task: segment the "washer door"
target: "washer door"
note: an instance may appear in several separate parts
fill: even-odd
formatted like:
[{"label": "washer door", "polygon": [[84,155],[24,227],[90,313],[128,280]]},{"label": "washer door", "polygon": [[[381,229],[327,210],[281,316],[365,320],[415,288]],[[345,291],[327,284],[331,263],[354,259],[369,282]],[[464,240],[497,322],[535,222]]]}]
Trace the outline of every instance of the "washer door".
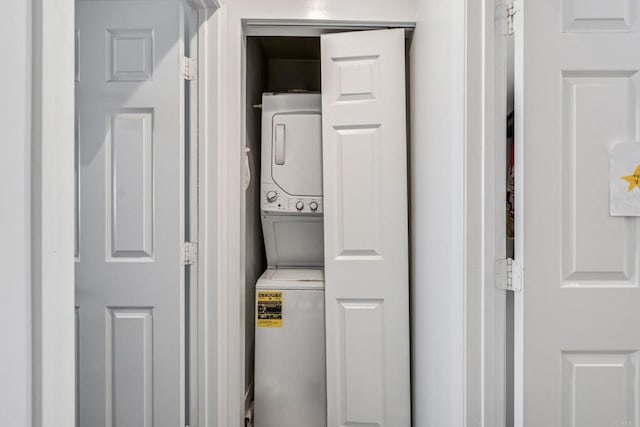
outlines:
[{"label": "washer door", "polygon": [[324,265],[323,225],[323,217],[319,215],[294,215],[262,214],[262,222],[268,267],[320,267]]},{"label": "washer door", "polygon": [[272,122],[272,131],[271,170],[273,179],[286,193],[296,196],[307,196],[318,197],[322,196],[322,148],[321,113],[308,112],[310,113],[288,113],[274,114]]}]

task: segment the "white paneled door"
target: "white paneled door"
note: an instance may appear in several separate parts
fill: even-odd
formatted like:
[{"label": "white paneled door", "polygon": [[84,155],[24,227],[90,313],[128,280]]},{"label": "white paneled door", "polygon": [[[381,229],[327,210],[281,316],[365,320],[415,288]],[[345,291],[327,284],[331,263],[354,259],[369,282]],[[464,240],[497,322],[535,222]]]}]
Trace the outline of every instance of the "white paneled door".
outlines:
[{"label": "white paneled door", "polygon": [[[609,153],[615,142],[640,140],[640,3],[636,0],[535,0],[521,2],[516,29],[517,128],[518,214],[517,256],[524,263],[524,291],[517,295],[518,324],[521,342],[519,349],[522,364],[518,370],[520,394],[516,425],[531,427],[640,427],[640,292],[638,270],[640,236],[637,218],[611,217],[609,213]],[[620,178],[619,184],[626,188],[629,184]]]},{"label": "white paneled door", "polygon": [[322,35],[321,41],[323,126],[323,150],[325,251],[328,427],[356,426],[407,427],[410,423],[407,193],[404,29]]},{"label": "white paneled door", "polygon": [[179,68],[182,39],[182,8],[178,1],[79,1],[77,5],[77,109],[78,173],[76,294],[78,343],[78,426],[83,427],[175,427],[183,424],[184,402],[184,325],[183,272],[180,261],[180,251],[183,238],[184,186],[183,149],[183,82]]}]

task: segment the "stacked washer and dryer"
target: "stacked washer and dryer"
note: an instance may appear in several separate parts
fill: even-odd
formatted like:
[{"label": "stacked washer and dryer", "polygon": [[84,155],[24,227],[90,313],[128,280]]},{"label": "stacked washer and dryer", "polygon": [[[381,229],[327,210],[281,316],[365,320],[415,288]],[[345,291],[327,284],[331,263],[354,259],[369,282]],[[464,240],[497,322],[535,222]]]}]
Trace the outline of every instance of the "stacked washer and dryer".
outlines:
[{"label": "stacked washer and dryer", "polygon": [[324,289],[324,234],[323,221],[321,95],[316,93],[264,93],[262,101],[261,205],[261,216],[268,267],[256,284],[256,331],[255,344],[254,427],[326,427],[326,391]]}]

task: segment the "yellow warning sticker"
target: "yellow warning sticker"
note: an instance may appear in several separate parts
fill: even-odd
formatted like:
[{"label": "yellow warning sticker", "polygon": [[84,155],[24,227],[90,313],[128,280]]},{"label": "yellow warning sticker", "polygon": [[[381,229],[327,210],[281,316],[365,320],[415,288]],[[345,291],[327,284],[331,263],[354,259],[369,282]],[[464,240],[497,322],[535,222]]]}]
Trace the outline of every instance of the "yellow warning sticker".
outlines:
[{"label": "yellow warning sticker", "polygon": [[282,327],[283,297],[281,291],[257,291],[257,327],[269,327],[278,328]]}]

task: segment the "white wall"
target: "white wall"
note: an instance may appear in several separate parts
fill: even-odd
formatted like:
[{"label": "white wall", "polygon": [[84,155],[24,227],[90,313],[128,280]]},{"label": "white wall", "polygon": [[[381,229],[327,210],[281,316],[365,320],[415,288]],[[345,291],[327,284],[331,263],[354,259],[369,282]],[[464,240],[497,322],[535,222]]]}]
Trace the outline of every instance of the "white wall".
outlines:
[{"label": "white wall", "polygon": [[0,67],[0,91],[2,98],[0,105],[0,128],[2,132],[0,143],[0,339],[2,346],[0,354],[0,426],[31,426],[31,370],[30,247],[30,137],[31,115],[30,111],[31,71],[31,1],[24,0],[4,3],[0,21],[0,39],[5,40],[0,45],[0,56],[6,59],[11,58],[11,66]]},{"label": "white wall", "polygon": [[246,18],[285,19],[347,20],[358,21],[413,21],[415,17],[415,0],[397,0],[391,1],[381,0],[273,0],[268,2],[261,0],[231,0],[223,7],[228,8],[229,23],[236,26],[238,19]]},{"label": "white wall", "polygon": [[465,0],[417,0],[417,24],[411,48],[411,114],[410,185],[412,193],[411,218],[411,241],[412,376],[413,425],[417,427],[462,427],[465,423],[465,283],[464,278],[465,246],[464,242],[465,210],[464,186],[465,182],[465,92]]}]

